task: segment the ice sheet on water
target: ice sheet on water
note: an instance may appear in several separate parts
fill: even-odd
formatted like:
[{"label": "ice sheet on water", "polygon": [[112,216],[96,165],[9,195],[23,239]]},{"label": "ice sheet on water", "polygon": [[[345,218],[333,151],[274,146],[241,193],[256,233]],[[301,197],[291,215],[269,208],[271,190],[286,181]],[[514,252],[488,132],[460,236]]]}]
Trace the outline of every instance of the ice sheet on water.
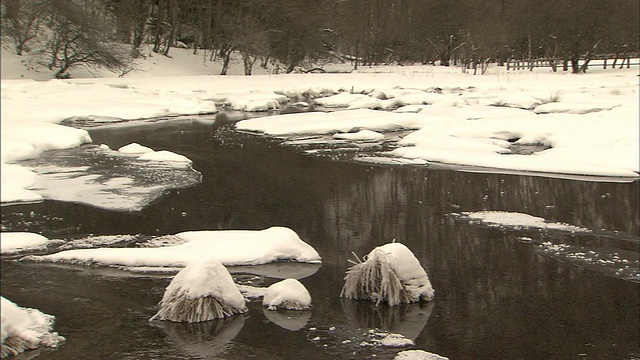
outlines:
[{"label": "ice sheet on water", "polygon": [[536,253],[547,257],[595,271],[627,281],[640,282],[640,255],[637,251],[637,246],[640,242],[637,236],[621,232],[606,230],[593,230],[568,224],[548,221],[542,218],[520,213],[493,211],[482,211],[478,212],[463,212],[459,214],[451,214],[455,218],[469,221],[470,224],[489,227],[511,232],[525,233],[514,237],[518,242],[524,244],[531,244]]},{"label": "ice sheet on water", "polygon": [[536,246],[536,252],[542,255],[553,258],[586,268],[604,273],[606,275],[629,281],[640,282],[640,258],[637,252],[612,248],[599,248],[563,243],[555,243],[550,241],[546,241]]},{"label": "ice sheet on water", "polygon": [[38,174],[33,190],[49,199],[79,203],[106,209],[120,211],[139,211],[171,189],[177,189],[192,186],[201,181],[201,174],[193,169],[188,163],[141,160],[103,147],[89,145],[71,149],[50,151],[37,158],[23,161],[19,165],[27,166]]}]

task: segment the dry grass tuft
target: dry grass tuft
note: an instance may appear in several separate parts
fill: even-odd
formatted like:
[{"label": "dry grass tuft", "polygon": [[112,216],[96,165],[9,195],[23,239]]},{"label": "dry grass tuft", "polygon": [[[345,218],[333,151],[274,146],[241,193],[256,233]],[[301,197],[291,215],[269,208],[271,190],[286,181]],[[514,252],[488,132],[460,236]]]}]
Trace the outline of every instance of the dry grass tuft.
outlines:
[{"label": "dry grass tuft", "polygon": [[0,351],[0,358],[6,358],[11,356],[15,356],[27,350],[35,349],[38,346],[20,336],[10,336],[1,344]]},{"label": "dry grass tuft", "polygon": [[401,303],[410,303],[410,298],[405,286],[401,281],[391,263],[391,256],[380,249],[375,249],[363,262],[356,258],[359,262],[349,268],[345,277],[345,283],[341,292],[341,296],[351,299],[361,299],[373,301],[378,305],[384,301],[391,306],[397,305]]},{"label": "dry grass tuft", "polygon": [[178,290],[171,293],[168,298],[164,299],[160,304],[161,308],[156,315],[154,315],[150,320],[166,320],[174,322],[184,322],[191,323],[207,321],[215,319],[221,319],[246,312],[248,308],[236,308],[226,303],[222,300],[216,297],[210,296],[205,296],[197,298],[189,298],[186,291],[182,290]]}]

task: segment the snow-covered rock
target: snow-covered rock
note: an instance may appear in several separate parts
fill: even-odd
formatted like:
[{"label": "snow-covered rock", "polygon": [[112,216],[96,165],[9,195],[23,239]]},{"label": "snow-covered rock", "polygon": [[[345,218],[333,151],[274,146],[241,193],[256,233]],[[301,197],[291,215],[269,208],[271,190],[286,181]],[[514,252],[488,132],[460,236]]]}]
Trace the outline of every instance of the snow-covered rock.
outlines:
[{"label": "snow-covered rock", "polygon": [[291,310],[308,310],[311,306],[311,297],[307,289],[296,279],[289,278],[276,283],[268,287],[263,299],[263,306],[267,307],[270,310],[282,309]]}]

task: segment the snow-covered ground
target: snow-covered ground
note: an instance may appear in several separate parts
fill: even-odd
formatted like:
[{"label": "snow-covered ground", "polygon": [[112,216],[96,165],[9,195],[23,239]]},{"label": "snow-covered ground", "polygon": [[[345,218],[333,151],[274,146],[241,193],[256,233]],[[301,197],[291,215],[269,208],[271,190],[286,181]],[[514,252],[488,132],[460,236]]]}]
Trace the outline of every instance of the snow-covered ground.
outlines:
[{"label": "snow-covered ground", "polygon": [[[394,141],[394,149],[364,161],[420,164],[439,163],[545,174],[583,175],[632,180],[637,179],[640,166],[638,107],[638,68],[607,70],[591,67],[591,73],[578,75],[551,72],[547,69],[508,72],[503,68],[493,67],[484,75],[463,74],[460,69],[429,66],[367,68],[348,74],[306,74],[239,76],[216,76],[211,64],[183,49],[173,49],[171,58],[155,55],[140,60],[137,66],[140,70],[122,77],[82,78],[67,80],[34,81],[30,78],[43,79],[43,73],[28,69],[6,49],[2,52],[2,176],[3,202],[39,200],[43,196],[29,192],[38,177],[27,169],[8,165],[18,160],[36,157],[46,150],[72,148],[92,141],[86,131],[57,125],[66,119],[106,122],[174,115],[214,113],[222,108],[256,111],[280,108],[284,103],[305,100],[321,105],[355,110],[330,113],[308,113],[265,117],[238,122],[237,128],[277,136],[297,134],[328,134],[340,141],[384,141],[384,135],[400,129],[407,130],[408,134]],[[76,72],[77,76],[90,76],[90,73]]]}]

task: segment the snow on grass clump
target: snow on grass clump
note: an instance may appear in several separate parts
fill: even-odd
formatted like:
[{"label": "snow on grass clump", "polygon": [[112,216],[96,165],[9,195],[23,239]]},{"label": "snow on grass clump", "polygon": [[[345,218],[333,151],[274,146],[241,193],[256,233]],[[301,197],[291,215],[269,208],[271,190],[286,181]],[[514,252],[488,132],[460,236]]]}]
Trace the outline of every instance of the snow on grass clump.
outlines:
[{"label": "snow on grass clump", "polygon": [[166,289],[160,305],[160,310],[149,320],[166,320],[174,322],[183,322],[192,323],[224,318],[243,313],[248,310],[244,298],[235,285],[231,276],[225,267],[217,260],[199,260],[188,265],[177,274]]},{"label": "snow on grass clump", "polygon": [[289,278],[276,283],[267,288],[263,300],[263,306],[266,306],[270,310],[284,309],[289,310],[308,310],[311,306],[311,297],[307,289],[296,279]]},{"label": "snow on grass clump", "polygon": [[30,256],[26,260],[88,264],[96,264],[116,266],[128,268],[145,267],[183,267],[198,259],[205,253],[227,266],[240,265],[258,265],[283,260],[312,263],[320,263],[321,259],[316,250],[303,241],[299,237],[293,230],[283,227],[273,227],[263,230],[194,231],[179,233],[174,236],[185,242],[178,245],[147,248],[114,248],[80,249],[63,251],[53,254],[41,256]]},{"label": "snow on grass clump", "polygon": [[405,245],[398,243],[389,243],[375,248],[365,257],[365,261],[355,264],[347,270],[344,285],[341,292],[341,296],[351,299],[361,299],[373,301],[378,305],[382,302],[392,306],[404,303],[409,303],[432,300],[434,296],[434,291],[426,273],[415,256]]},{"label": "snow on grass clump", "polygon": [[1,342],[0,357],[5,358],[11,356],[15,356],[27,350],[35,349],[39,347],[44,347],[55,348],[62,343],[65,339],[56,332],[52,332],[54,321],[54,316],[43,313],[36,309],[24,308],[17,305],[4,297],[0,297],[1,319],[1,325],[0,332]]},{"label": "snow on grass clump", "polygon": [[42,249],[49,239],[41,235],[28,232],[0,232],[0,250],[2,254],[9,254],[32,250]]}]

